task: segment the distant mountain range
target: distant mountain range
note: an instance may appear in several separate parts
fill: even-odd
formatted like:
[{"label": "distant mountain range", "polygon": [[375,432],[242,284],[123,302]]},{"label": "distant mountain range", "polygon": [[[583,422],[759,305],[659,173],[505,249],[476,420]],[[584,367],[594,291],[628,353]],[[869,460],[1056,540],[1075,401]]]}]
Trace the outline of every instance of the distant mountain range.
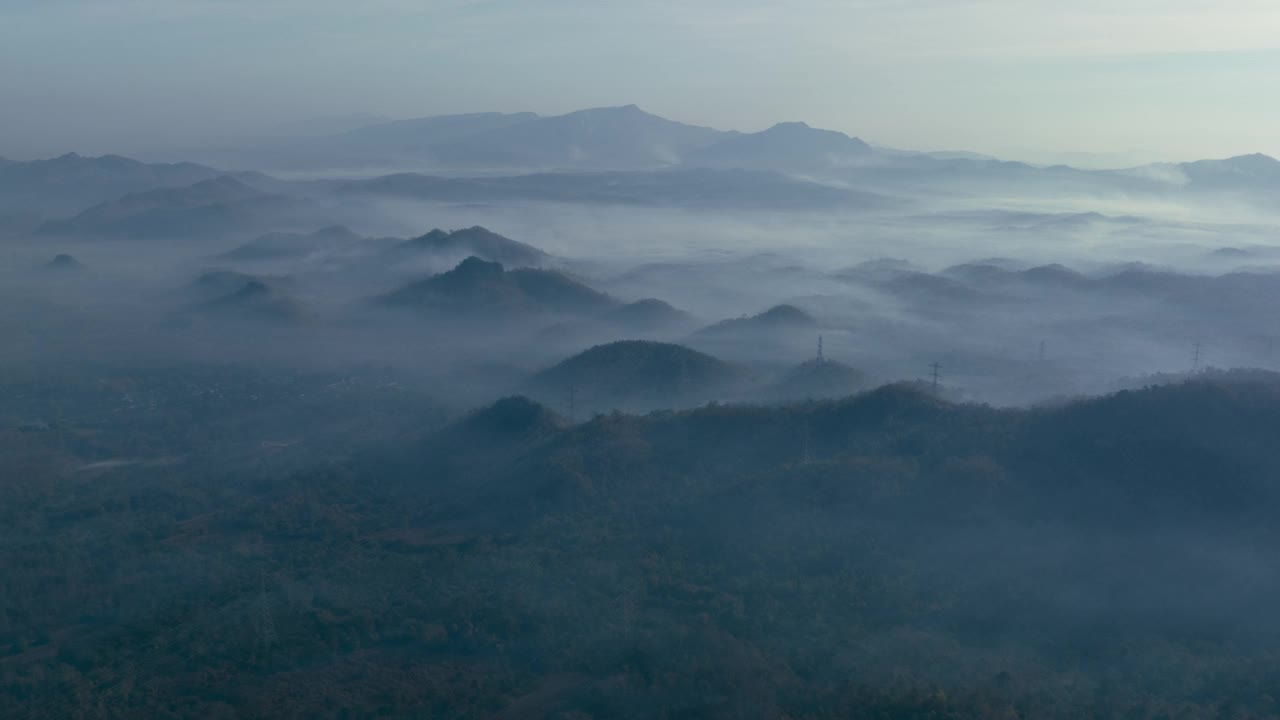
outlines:
[{"label": "distant mountain range", "polygon": [[487,178],[455,178],[409,174],[399,174],[340,184],[337,189],[340,194],[390,197],[437,202],[557,202],[690,208],[757,209],[868,209],[891,206],[891,199],[876,194],[795,179],[774,171],[727,169],[672,169],[658,171],[545,173]]},{"label": "distant mountain range", "polygon": [[307,260],[317,260],[323,262],[366,261],[384,265],[410,261],[425,256],[456,262],[460,258],[471,256],[513,267],[539,267],[550,263],[552,257],[536,247],[510,239],[479,226],[450,231],[436,229],[415,238],[366,238],[343,226],[332,226],[309,233],[291,233],[279,232],[265,234],[218,256],[217,259],[240,263]]},{"label": "distant mountain range", "polygon": [[333,226],[310,233],[292,233],[278,232],[265,234],[218,256],[219,259],[237,262],[251,262],[299,259],[318,254],[332,254],[339,253],[345,248],[360,242],[364,238],[343,226]]},{"label": "distant mountain range", "polygon": [[681,162],[685,165],[714,167],[747,168],[793,171],[821,170],[855,163],[874,154],[874,149],[864,141],[835,131],[814,129],[802,122],[781,123],[762,132],[723,138],[717,142],[689,153]]},{"label": "distant mountain range", "polygon": [[277,170],[355,169],[368,168],[435,169],[480,171],[587,170],[653,169],[678,164],[685,154],[736,134],[666,120],[633,106],[594,108],[546,118],[533,113],[470,113],[381,123],[324,137],[218,153],[211,156],[216,163],[251,167],[264,163]]},{"label": "distant mountain range", "polygon": [[[1190,184],[1204,188],[1228,190],[1241,189],[1247,190],[1268,187],[1273,189],[1280,185],[1280,161],[1264,154],[1252,154],[1220,160],[1204,160],[1170,166],[1176,170],[1184,174]],[[1166,165],[1152,166],[1159,169],[1171,167]]]},{"label": "distant mountain range", "polygon": [[[954,196],[1007,195],[1056,197],[1104,192],[1159,194],[1230,192],[1268,201],[1280,187],[1280,162],[1263,155],[1105,170],[1009,162],[967,152],[914,152],[875,147],[860,138],[789,121],[755,133],[724,131],[672,121],[630,106],[582,110],[549,118],[530,113],[452,115],[377,124],[337,134],[208,158],[218,164],[266,169],[390,175],[349,184],[343,190],[456,202],[523,201],[573,201],[676,205],[685,207],[744,206],[775,197],[765,207],[812,208],[848,205],[867,208],[880,194],[903,197],[944,194]],[[783,182],[797,182],[797,176],[823,182],[817,187],[783,187]],[[791,176],[748,175],[747,170]],[[710,171],[735,172],[716,176]]]},{"label": "distant mountain range", "polygon": [[1140,171],[1077,170],[1064,165],[1048,166],[1003,162],[982,154],[962,152],[913,152],[874,147],[861,139],[795,122],[784,122],[757,133],[726,131],[672,121],[631,106],[586,109],[548,118],[534,113],[479,113],[439,116],[374,124],[322,137],[313,137],[275,146],[250,148],[240,155],[216,156],[216,164],[284,170],[339,170],[398,169],[441,174],[470,173],[502,174],[578,170],[652,170],[676,167],[704,167],[777,170],[787,172],[831,171],[852,166],[872,170],[894,169],[909,174],[926,170],[937,174],[986,176],[1029,171],[1061,176],[1076,172],[1088,176],[1114,175],[1119,178],[1215,184],[1277,179],[1276,161],[1261,155],[1189,163],[1142,166]]},{"label": "distant mountain range", "polygon": [[130,237],[134,238],[210,236],[227,234],[251,228],[283,223],[303,210],[304,202],[290,197],[261,191],[229,176],[217,176],[188,186],[163,188],[127,195],[119,199],[95,205],[66,220],[48,222],[36,231],[42,235],[77,235]]},{"label": "distant mountain range", "polygon": [[26,162],[16,162],[0,158],[0,212],[29,212],[46,215],[66,214],[131,193],[142,192],[164,187],[186,186],[223,175],[218,171],[195,163],[151,164],[113,155],[91,158],[72,153],[56,158]]},{"label": "distant mountain range", "polygon": [[459,167],[536,168],[558,167],[588,169],[633,169],[677,164],[690,151],[712,145],[725,135],[722,131],[675,122],[646,113],[633,105],[622,107],[585,110],[554,117],[538,117],[476,132],[446,144],[437,144],[433,149],[434,158],[445,166]]},{"label": "distant mountain range", "polygon": [[[916,198],[1039,198],[1092,197],[1112,193],[1170,198],[1227,195],[1271,206],[1280,187],[1280,161],[1261,154],[1113,170],[1090,170],[1002,161],[969,153],[922,153],[877,148],[858,138],[792,121],[755,133],[728,132],[671,121],[629,105],[544,117],[532,113],[452,115],[369,125],[354,130],[217,156],[220,166],[327,171],[330,178],[358,172],[365,179],[288,181],[253,172],[225,172],[192,162],[149,164],[117,156],[90,158],[73,154],[29,163],[0,159],[0,234],[20,235],[42,226],[42,232],[140,236],[199,234],[293,229],[276,222],[298,198],[330,196],[353,199],[381,197],[445,203],[553,202],[709,209],[823,210],[895,208]],[[1051,223],[1088,223],[1100,218],[1088,214],[1044,219]]]},{"label": "distant mountain range", "polygon": [[373,168],[502,174],[547,171],[624,171],[703,167],[774,170],[810,170],[841,166],[876,153],[866,142],[834,131],[814,129],[801,122],[782,123],[761,132],[747,134],[680,123],[650,114],[633,105],[582,110],[548,118],[531,113],[479,113],[442,116],[382,123],[318,138],[311,138],[212,157],[217,164],[288,170],[359,170]]}]

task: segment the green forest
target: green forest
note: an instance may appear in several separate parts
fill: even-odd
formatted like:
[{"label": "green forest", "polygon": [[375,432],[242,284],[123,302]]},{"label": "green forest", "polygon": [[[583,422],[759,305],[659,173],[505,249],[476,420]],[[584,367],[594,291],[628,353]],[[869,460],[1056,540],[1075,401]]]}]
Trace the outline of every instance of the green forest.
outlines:
[{"label": "green forest", "polygon": [[689,411],[598,415],[572,422],[554,409],[517,395],[472,412],[440,406],[428,391],[382,370],[323,375],[233,366],[10,372],[0,394],[0,717],[11,718],[816,718],[917,719],[1110,718],[1122,720],[1280,717],[1280,580],[1276,512],[1280,507],[1280,378],[1264,373],[1210,373],[1177,382],[1024,410],[950,403],[912,385],[890,385],[845,399],[771,406],[712,404]]}]

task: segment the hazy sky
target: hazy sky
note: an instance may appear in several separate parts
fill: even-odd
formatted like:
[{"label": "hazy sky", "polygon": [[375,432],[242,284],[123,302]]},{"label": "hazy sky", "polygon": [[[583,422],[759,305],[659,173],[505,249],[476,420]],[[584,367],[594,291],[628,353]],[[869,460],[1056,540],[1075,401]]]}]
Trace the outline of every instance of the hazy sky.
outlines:
[{"label": "hazy sky", "polygon": [[1046,151],[1087,151],[1185,159],[1260,151],[1280,156],[1280,0],[487,0],[0,0],[0,154],[22,159],[74,150],[94,153],[234,142],[286,122],[359,113],[401,117],[484,110],[531,110],[549,115],[585,107],[634,103],[672,119],[751,131],[785,120],[803,120],[863,137],[873,143],[915,149],[966,149],[1027,158]]}]

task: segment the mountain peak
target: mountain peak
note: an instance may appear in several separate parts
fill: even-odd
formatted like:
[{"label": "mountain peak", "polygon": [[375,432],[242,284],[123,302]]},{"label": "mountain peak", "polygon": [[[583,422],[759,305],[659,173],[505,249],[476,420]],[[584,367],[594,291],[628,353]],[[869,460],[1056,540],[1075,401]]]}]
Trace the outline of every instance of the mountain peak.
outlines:
[{"label": "mountain peak", "polygon": [[493,276],[501,276],[505,270],[502,264],[484,260],[474,255],[466,258],[450,272],[459,276],[475,278]]},{"label": "mountain peak", "polygon": [[1208,187],[1217,186],[1226,188],[1243,186],[1251,189],[1260,179],[1271,183],[1280,178],[1280,161],[1270,156],[1259,153],[1255,153],[1216,160],[1202,160],[1183,164],[1178,166],[1194,183]]},{"label": "mountain peak", "polygon": [[536,397],[559,398],[572,389],[585,406],[598,411],[620,408],[637,408],[674,407],[698,404],[728,389],[745,376],[741,369],[715,357],[682,345],[640,340],[624,340],[591,347],[535,375],[529,384]]},{"label": "mountain peak", "polygon": [[1272,167],[1280,163],[1277,159],[1262,153],[1252,153],[1228,158],[1225,162],[1235,166],[1248,167]]},{"label": "mountain peak", "polygon": [[500,263],[508,267],[532,267],[544,264],[549,257],[538,248],[505,237],[480,226],[473,227],[447,232],[437,229],[403,243],[401,247],[407,250],[462,252],[479,259]]},{"label": "mountain peak", "polygon": [[225,175],[219,175],[219,176],[200,181],[190,186],[190,189],[208,189],[217,188],[241,190],[251,190],[248,186],[235,178]]},{"label": "mountain peak", "polygon": [[413,241],[422,242],[437,242],[449,237],[450,233],[439,228],[435,228],[425,234],[413,239]]},{"label": "mountain peak", "polygon": [[243,299],[265,296],[271,294],[271,288],[259,279],[255,278],[245,283],[233,296]]},{"label": "mountain peak", "polygon": [[59,254],[46,264],[47,268],[62,270],[73,269],[78,269],[83,266],[72,256],[68,254]]},{"label": "mountain peak", "polygon": [[699,331],[699,335],[722,335],[743,332],[751,332],[788,330],[814,328],[819,324],[812,315],[793,305],[787,304],[780,304],[753,316],[744,316],[721,321]]},{"label": "mountain peak", "polygon": [[569,113],[563,117],[575,117],[604,116],[622,118],[664,119],[645,111],[635,104],[620,106],[609,106],[585,109]]},{"label": "mountain peak", "polygon": [[765,130],[751,134],[732,136],[694,153],[686,160],[687,164],[747,168],[800,170],[830,167],[873,152],[871,147],[861,140],[837,131],[814,128],[804,122],[793,121],[779,123]]},{"label": "mountain peak", "polygon": [[777,325],[811,326],[817,323],[810,314],[791,304],[779,304],[755,316],[751,319],[764,324]]},{"label": "mountain peak", "polygon": [[563,425],[564,421],[545,406],[525,396],[519,395],[502,398],[489,406],[476,411],[464,421],[463,426],[470,430],[479,430],[507,435],[523,435],[533,433],[539,433],[555,429]]},{"label": "mountain peak", "polygon": [[802,121],[789,121],[785,122],[779,122],[764,132],[780,132],[785,131],[812,130],[811,126]]},{"label": "mountain peak", "polygon": [[325,240],[347,241],[360,239],[359,235],[343,225],[334,225],[323,228],[312,233],[311,237],[316,239]]},{"label": "mountain peak", "polygon": [[597,313],[616,304],[612,298],[557,272],[531,269],[506,270],[502,264],[471,256],[451,270],[413,283],[384,297],[382,301],[394,305],[412,305],[455,313],[461,311],[490,311],[501,309],[505,312],[551,312],[577,314]]}]

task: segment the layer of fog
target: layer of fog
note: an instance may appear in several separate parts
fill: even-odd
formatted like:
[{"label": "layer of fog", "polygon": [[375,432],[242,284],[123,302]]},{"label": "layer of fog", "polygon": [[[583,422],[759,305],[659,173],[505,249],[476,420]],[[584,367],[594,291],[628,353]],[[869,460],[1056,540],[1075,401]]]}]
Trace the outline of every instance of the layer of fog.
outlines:
[{"label": "layer of fog", "polygon": [[[430,229],[481,226],[553,254],[555,267],[623,302],[656,297],[692,315],[701,326],[790,302],[817,317],[818,328],[774,337],[710,340],[687,331],[649,338],[684,343],[732,362],[775,373],[812,357],[821,334],[827,355],[864,371],[876,382],[925,379],[940,362],[944,384],[953,397],[1009,404],[1105,390],[1150,373],[1184,373],[1198,366],[1269,366],[1279,329],[1262,319],[1280,291],[1257,296],[1254,311],[1223,316],[1189,298],[1184,306],[1152,294],[1028,287],[1018,293],[981,297],[921,279],[960,264],[980,262],[1015,271],[1056,263],[1098,279],[1134,267],[1169,273],[1216,275],[1244,270],[1264,273],[1280,259],[1276,221],[1253,207],[1222,204],[1197,206],[1119,197],[1044,200],[956,198],[914,202],[906,210],[820,213],[689,210],[565,204],[452,205],[383,200],[333,200],[319,194],[315,224],[292,229],[309,232],[339,220],[364,237],[414,237]],[[549,324],[455,323],[443,326],[374,306],[372,299],[456,264],[463,256],[437,256],[386,267],[317,256],[247,264],[219,258],[250,236],[209,240],[178,238],[142,241],[51,238],[16,239],[3,242],[6,355],[16,360],[80,358],[267,361],[314,366],[353,364],[390,365],[412,370],[465,403],[482,402],[521,387],[521,379],[597,342],[627,339],[620,330],[592,328],[559,341],[544,332]],[[287,281],[288,293],[305,311],[306,323],[277,324],[184,318],[184,310],[197,303],[188,288],[201,274],[218,268]],[[57,253],[70,253],[85,267],[72,275],[51,273],[41,266]]]}]

